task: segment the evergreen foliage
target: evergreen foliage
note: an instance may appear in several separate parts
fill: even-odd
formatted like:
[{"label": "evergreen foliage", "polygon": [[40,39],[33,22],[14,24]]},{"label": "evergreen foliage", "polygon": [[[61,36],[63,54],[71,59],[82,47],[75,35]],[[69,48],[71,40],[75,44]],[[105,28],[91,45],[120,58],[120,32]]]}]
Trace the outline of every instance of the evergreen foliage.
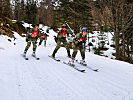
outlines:
[{"label": "evergreen foliage", "polygon": [[5,17],[9,17],[10,19],[11,15],[12,11],[11,13],[11,7],[10,0],[1,0],[0,3],[0,16],[3,17],[4,16]]},{"label": "evergreen foliage", "polygon": [[25,10],[26,12],[25,21],[29,23],[36,24],[37,20],[36,21],[37,14],[37,10],[36,1],[32,0],[27,0]]},{"label": "evergreen foliage", "polygon": [[69,23],[74,30],[75,34],[76,33],[80,32],[80,27],[88,27],[86,28],[91,29],[92,24],[92,20],[91,9],[90,7],[86,6],[86,2],[87,4],[90,3],[85,0],[72,0],[74,1],[67,0],[60,0],[61,3],[60,3],[58,7],[55,8],[54,13],[54,24],[60,24],[60,25],[64,23],[65,21],[69,22]]}]

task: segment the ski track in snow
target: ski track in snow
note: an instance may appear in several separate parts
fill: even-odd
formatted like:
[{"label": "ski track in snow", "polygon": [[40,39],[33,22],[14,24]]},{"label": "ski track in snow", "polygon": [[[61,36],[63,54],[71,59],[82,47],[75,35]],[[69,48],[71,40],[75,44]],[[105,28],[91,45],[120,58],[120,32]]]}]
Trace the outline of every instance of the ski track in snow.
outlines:
[{"label": "ski track in snow", "polygon": [[[103,96],[104,94],[106,98],[107,96],[108,100],[109,100],[110,97],[110,100],[114,100],[114,98],[112,98],[114,95],[114,97],[121,94],[121,93],[127,95],[129,94],[129,91],[125,91],[127,90],[125,86],[124,90],[123,87],[124,86],[123,84],[120,88],[119,84],[122,84],[119,82],[118,81],[116,85],[113,81],[114,81],[114,77],[117,77],[119,78],[118,79],[122,78],[124,81],[124,78],[123,77],[119,77],[118,76],[117,74],[119,73],[112,73],[111,75],[108,75],[110,71],[106,72],[101,74],[103,74],[103,77],[100,76],[99,79],[101,80],[95,80],[93,77],[91,80],[89,79],[91,81],[92,81],[93,86],[91,84],[92,88],[94,86],[95,87],[98,89],[96,90],[100,92],[98,93],[103,93]],[[102,91],[102,90],[97,87],[101,87],[100,88],[102,87],[106,89],[105,86],[107,86],[111,88],[115,87],[114,88],[114,89],[111,90],[107,89],[108,92],[107,93],[107,94]],[[107,95],[110,90],[111,94],[112,93],[111,97],[109,96]],[[87,80],[88,75],[85,79],[84,77],[84,81],[87,81],[88,79]],[[94,85],[94,83],[100,83],[102,84],[100,84],[96,85],[98,84]],[[84,67],[86,70],[88,69]],[[104,87],[103,84],[101,83],[104,83]],[[95,71],[94,73],[96,73]],[[116,79],[115,81],[117,81]],[[119,97],[118,99],[120,99]]]},{"label": "ski track in snow", "polygon": [[[40,83],[40,87],[41,85],[43,89],[46,89],[43,91],[49,90],[47,94],[46,92],[47,95],[49,98],[46,99],[49,100],[75,100],[73,99],[77,97],[73,94],[76,94],[72,92],[71,94],[70,90],[71,90],[70,88],[66,83],[60,76],[57,72],[58,71],[53,72],[55,71],[50,70],[49,71],[47,67],[48,72],[46,73],[44,75],[44,73],[40,71],[36,72],[34,72],[35,75],[33,76],[38,76],[37,74],[39,73],[42,73],[43,73],[42,76],[41,75],[38,75],[41,76],[40,79],[41,77],[42,81],[41,79],[42,83]],[[52,73],[51,77],[50,75],[48,77],[47,75],[48,73],[51,74]],[[47,84],[46,83],[46,82],[50,82]],[[54,79],[52,78],[54,75]],[[35,71],[34,68],[33,71]],[[57,85],[59,87],[56,87]],[[42,77],[44,77],[45,75],[45,78]],[[43,85],[41,84],[44,83]],[[53,93],[50,92],[52,91]],[[54,85],[55,87],[53,87]],[[47,76],[47,79],[46,77]],[[47,89],[46,87],[47,86]],[[51,88],[48,88],[49,87]]]},{"label": "ski track in snow", "polygon": [[[1,64],[0,69],[0,99],[3,100],[133,100],[133,69],[131,64],[129,64],[122,62],[109,59],[102,57],[100,57],[90,53],[86,53],[86,59],[87,65],[93,68],[98,68],[100,72],[94,72],[87,68],[78,64],[75,64],[81,68],[86,70],[86,72],[84,73],[79,72],[72,68],[62,63],[63,61],[67,61],[71,60],[67,58],[67,54],[65,49],[64,48],[60,48],[56,55],[57,59],[61,59],[61,62],[58,62],[47,56],[51,54],[52,54],[53,51],[55,47],[55,43],[52,44],[53,40],[51,41],[49,36],[49,43],[47,43],[47,47],[39,46],[37,49],[37,56],[40,57],[40,60],[34,60],[36,59],[31,56],[32,51],[32,47],[31,46],[28,52],[28,56],[29,60],[25,60],[19,55],[23,53],[24,48],[26,44],[25,42],[21,43],[19,43],[19,41],[23,41],[23,39],[17,40],[15,46],[11,43],[2,43],[2,48],[4,47],[4,50],[0,50],[0,54],[1,58],[0,63]],[[80,53],[78,52],[76,59],[80,60]],[[17,43],[18,40],[18,45]],[[72,49],[71,52],[72,54]]]}]

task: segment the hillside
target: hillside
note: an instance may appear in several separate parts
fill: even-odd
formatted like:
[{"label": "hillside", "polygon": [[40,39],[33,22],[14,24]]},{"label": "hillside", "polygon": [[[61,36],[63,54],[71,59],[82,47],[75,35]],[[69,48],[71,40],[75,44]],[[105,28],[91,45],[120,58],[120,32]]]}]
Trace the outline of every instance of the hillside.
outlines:
[{"label": "hillside", "polygon": [[13,30],[14,31],[21,35],[22,37],[22,33],[26,33],[27,32],[27,28],[26,30],[24,26],[23,28],[23,23],[24,25],[23,21],[19,22],[15,20],[11,20],[11,19],[7,17],[3,17],[1,18],[0,16],[0,35],[5,35],[12,38],[16,38],[14,36]]},{"label": "hillside", "polygon": [[[38,61],[31,56],[32,52],[32,47],[28,52],[28,56],[29,60],[27,61],[23,59],[21,55],[26,45],[25,38],[26,37],[22,37],[16,33],[14,33],[15,39],[10,42],[8,41],[9,37],[1,35],[0,38],[0,99],[3,100],[133,100],[133,65],[125,62],[114,60],[100,56],[94,54],[90,52],[86,52],[86,59],[87,65],[93,68],[98,68],[100,72],[94,72],[87,68],[76,64],[79,67],[86,70],[85,73],[81,73],[70,67],[61,63],[64,61],[68,61],[67,54],[65,48],[61,48],[57,53],[56,57],[61,60],[61,62],[57,62],[47,56],[51,55],[56,45],[55,41],[53,36],[57,34],[50,30],[50,34],[47,41],[47,46],[45,47],[42,45],[37,48],[37,55],[41,59]],[[80,53],[78,52],[76,59],[80,60]],[[42,29],[46,30],[46,27]],[[13,44],[16,43],[16,45]]]}]

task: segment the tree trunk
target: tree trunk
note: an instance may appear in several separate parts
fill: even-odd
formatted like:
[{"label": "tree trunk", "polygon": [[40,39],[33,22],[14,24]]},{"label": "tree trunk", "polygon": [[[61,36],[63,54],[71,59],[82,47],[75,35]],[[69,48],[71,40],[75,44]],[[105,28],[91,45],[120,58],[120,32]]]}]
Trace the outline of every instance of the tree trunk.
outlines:
[{"label": "tree trunk", "polygon": [[125,45],[126,47],[125,43],[126,45],[125,40],[125,34],[123,32],[122,43],[122,57],[125,62],[126,58],[126,55],[125,52],[126,54]]},{"label": "tree trunk", "polygon": [[119,44],[119,33],[115,31],[114,30],[114,35],[115,43],[116,55],[116,59],[118,59],[119,61],[120,57]]},{"label": "tree trunk", "polygon": [[133,40],[132,38],[132,42],[131,45],[132,43],[131,48],[132,53],[133,51]]}]

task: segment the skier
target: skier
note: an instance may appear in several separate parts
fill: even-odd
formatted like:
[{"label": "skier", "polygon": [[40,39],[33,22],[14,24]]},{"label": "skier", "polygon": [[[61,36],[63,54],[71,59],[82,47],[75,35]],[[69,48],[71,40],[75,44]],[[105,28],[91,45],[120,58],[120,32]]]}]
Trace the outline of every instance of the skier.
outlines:
[{"label": "skier", "polygon": [[87,38],[87,29],[86,28],[82,28],[81,33],[77,33],[74,39],[73,38],[72,47],[73,49],[72,60],[68,63],[74,66],[74,62],[76,55],[78,51],[79,50],[81,54],[82,58],[82,60],[80,62],[81,64],[86,65],[85,58],[85,51],[84,44]]},{"label": "skier", "polygon": [[42,32],[40,37],[40,41],[38,46],[40,46],[44,40],[44,46],[46,46],[46,42],[48,35],[46,33]]},{"label": "skier", "polygon": [[23,56],[26,57],[26,54],[28,50],[31,45],[32,42],[33,46],[33,51],[32,56],[35,57],[36,55],[35,56],[36,49],[37,45],[36,47],[37,40],[40,35],[39,26],[39,24],[36,24],[38,25],[34,25],[36,26],[28,32],[27,31],[26,38],[27,46],[26,46],[24,51]]},{"label": "skier", "polygon": [[56,54],[60,47],[61,41],[63,43],[67,51],[68,57],[71,58],[70,51],[70,49],[67,42],[66,37],[67,36],[69,40],[69,33],[67,29],[65,24],[63,24],[62,27],[62,29],[58,32],[57,39],[58,37],[57,41],[57,45],[54,51],[53,52],[52,57],[55,58],[55,54]]}]

